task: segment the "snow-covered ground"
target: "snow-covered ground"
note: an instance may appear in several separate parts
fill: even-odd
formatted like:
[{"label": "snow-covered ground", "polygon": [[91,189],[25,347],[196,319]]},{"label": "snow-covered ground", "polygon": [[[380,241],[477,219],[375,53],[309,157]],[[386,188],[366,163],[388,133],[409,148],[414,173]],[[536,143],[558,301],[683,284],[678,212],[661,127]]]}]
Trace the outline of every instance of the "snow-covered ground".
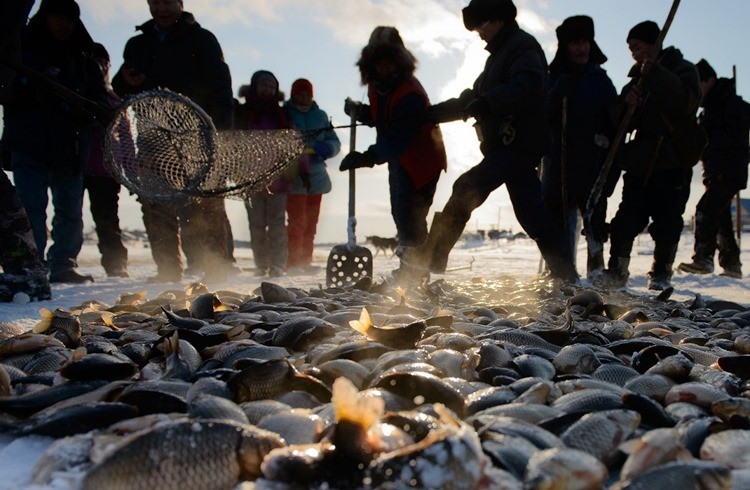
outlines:
[{"label": "snow-covered ground", "polygon": [[[163,290],[178,287],[173,284],[149,284],[146,279],[156,273],[149,249],[141,245],[129,245],[131,279],[106,278],[98,262],[99,258],[96,244],[86,244],[80,256],[80,271],[96,276],[96,283],[80,285],[54,285],[52,301],[26,304],[0,304],[0,321],[31,328],[39,319],[38,310],[42,307],[68,309],[86,300],[97,299],[111,305],[121,293],[147,290],[147,297],[153,297]],[[502,275],[511,275],[523,280],[532,280],[537,273],[539,264],[539,254],[533,242],[527,239],[501,240],[461,241],[450,255],[449,269],[453,269],[441,277],[449,281],[464,281],[477,276],[489,279]],[[62,474],[54,478],[51,486],[30,486],[34,466],[42,452],[52,443],[52,439],[41,437],[28,437],[14,440],[6,436],[0,436],[0,490],[23,488],[67,489],[76,487],[77,475]],[[675,299],[690,299],[697,293],[709,298],[733,301],[750,306],[750,235],[745,234],[742,244],[742,261],[747,265],[744,279],[732,279],[713,274],[702,276],[674,273]],[[630,291],[646,293],[646,273],[650,268],[653,243],[647,235],[642,235],[636,242],[631,264]],[[317,275],[290,275],[271,279],[278,284],[310,289],[325,281],[325,266],[331,245],[320,245],[315,248],[314,263],[322,268]],[[259,286],[262,279],[247,273],[240,274],[221,284],[208,284],[210,290],[228,289],[249,292]],[[387,275],[398,266],[398,259],[378,253],[375,257],[374,278]],[[690,260],[693,242],[692,234],[685,233],[681,241],[676,263]],[[237,248],[236,253],[238,265],[243,268],[253,268],[252,252],[245,248]],[[585,262],[585,243],[581,241],[578,251],[579,272]],[[187,278],[183,284],[199,278]]]},{"label": "snow-covered ground", "polygon": [[[68,309],[87,300],[96,299],[111,305],[119,295],[125,292],[147,291],[147,297],[153,297],[163,290],[175,288],[176,284],[151,284],[146,280],[157,272],[149,251],[143,243],[132,243],[128,244],[130,261],[129,268],[131,278],[107,278],[99,264],[99,254],[95,243],[86,243],[79,257],[80,272],[94,275],[96,282],[79,285],[53,285],[53,296],[51,301],[23,304],[0,304],[0,321],[31,328],[39,319],[39,309],[44,307],[52,310],[56,308]],[[534,243],[529,239],[503,240],[461,240],[451,252],[447,273],[441,277],[449,281],[463,281],[478,275],[489,279],[502,275],[510,275],[523,280],[532,280],[538,271],[539,253]],[[750,306],[750,234],[746,233],[742,242],[742,262],[746,265],[743,279],[733,279],[717,275],[722,270],[717,266],[716,274],[704,275],[693,275],[674,272],[675,298],[688,298],[698,293],[706,297],[738,302]],[[210,290],[229,289],[247,293],[258,287],[263,279],[285,286],[293,286],[310,289],[325,281],[325,265],[332,245],[317,245],[314,252],[313,263],[322,269],[319,273],[312,275],[289,275],[272,279],[255,277],[250,271],[231,277],[224,283],[208,284]],[[636,241],[630,267],[631,277],[628,286],[633,291],[646,292],[646,275],[652,262],[653,241],[644,233]],[[370,248],[374,255],[374,277],[387,276],[398,264],[398,259],[375,251],[371,245],[359,243]],[[693,245],[693,236],[686,232],[682,237],[675,265],[682,261],[690,261]],[[235,253],[239,267],[249,269],[253,268],[252,251],[248,248],[236,248]],[[585,274],[585,241],[580,240],[578,250],[578,269]],[[182,285],[201,279],[186,277]]]}]

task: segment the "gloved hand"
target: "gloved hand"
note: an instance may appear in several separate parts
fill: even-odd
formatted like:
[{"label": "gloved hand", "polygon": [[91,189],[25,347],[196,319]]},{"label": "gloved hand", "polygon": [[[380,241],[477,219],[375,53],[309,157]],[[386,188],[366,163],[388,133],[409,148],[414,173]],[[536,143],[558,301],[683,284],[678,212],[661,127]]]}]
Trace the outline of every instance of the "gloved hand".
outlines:
[{"label": "gloved hand", "polygon": [[304,188],[309,192],[312,186],[311,180],[310,178],[310,174],[300,174],[300,177],[302,181]]},{"label": "gloved hand", "polygon": [[474,99],[470,102],[464,107],[464,121],[469,117],[473,117],[477,120],[481,120],[481,119],[489,114],[491,110],[489,103],[482,97],[479,97]]},{"label": "gloved hand", "polygon": [[329,145],[319,141],[313,144],[311,148],[314,152],[317,155],[324,160],[332,156],[332,152]]},{"label": "gloved hand", "polygon": [[369,151],[362,153],[355,151],[349,153],[342,161],[339,167],[340,171],[345,171],[365,167],[372,167],[377,163],[375,155]]},{"label": "gloved hand", "polygon": [[352,117],[352,111],[354,111],[355,117],[362,113],[361,109],[363,104],[348,97],[345,99],[344,110],[345,114]]}]

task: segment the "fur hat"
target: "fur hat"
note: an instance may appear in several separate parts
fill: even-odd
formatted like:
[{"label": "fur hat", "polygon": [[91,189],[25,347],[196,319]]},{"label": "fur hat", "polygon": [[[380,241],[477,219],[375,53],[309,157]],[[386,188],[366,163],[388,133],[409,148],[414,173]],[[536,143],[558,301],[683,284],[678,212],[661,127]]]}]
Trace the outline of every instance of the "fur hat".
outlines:
[{"label": "fur hat", "polygon": [[416,66],[416,59],[411,52],[407,50],[399,33],[395,27],[387,26],[378,26],[373,30],[368,43],[362,50],[360,58],[356,63],[360,71],[362,84],[365,85],[374,80],[375,76],[375,62],[386,59],[393,60],[396,64],[400,75],[406,77],[413,76]]},{"label": "fur hat", "polygon": [[661,31],[657,24],[652,21],[645,21],[635,25],[629,32],[626,41],[630,41],[632,39],[636,39],[652,45],[655,45]]},{"label": "fur hat", "polygon": [[462,10],[464,24],[467,30],[474,30],[486,21],[497,20],[514,21],[517,14],[517,9],[512,0],[471,0],[468,6]]},{"label": "fur hat", "polygon": [[713,77],[713,78],[717,78],[717,74],[711,66],[705,59],[702,59],[696,63],[696,67],[699,75],[700,81],[706,81]]},{"label": "fur hat", "polygon": [[600,65],[606,62],[607,58],[594,40],[594,24],[592,18],[584,15],[568,17],[556,30],[558,42],[558,49],[554,59],[550,64],[550,71],[555,71],[560,70],[565,63],[567,46],[568,43],[581,39],[585,39],[589,41],[591,45],[590,52],[590,61]]},{"label": "fur hat", "polygon": [[50,14],[54,14],[75,19],[80,19],[80,8],[75,0],[43,0],[39,9],[39,13]]},{"label": "fur hat", "polygon": [[302,92],[306,92],[313,96],[313,87],[312,83],[308,80],[303,78],[301,78],[294,81],[291,88],[291,97],[293,97],[298,93]]},{"label": "fur hat", "polygon": [[276,86],[276,99],[280,101],[284,100],[284,96],[283,92],[279,89],[280,85],[275,75],[271,72],[267,70],[258,70],[252,75],[250,85],[244,95],[246,98],[248,94],[252,95],[257,93],[257,87],[258,83],[262,80],[270,80],[274,82]]}]

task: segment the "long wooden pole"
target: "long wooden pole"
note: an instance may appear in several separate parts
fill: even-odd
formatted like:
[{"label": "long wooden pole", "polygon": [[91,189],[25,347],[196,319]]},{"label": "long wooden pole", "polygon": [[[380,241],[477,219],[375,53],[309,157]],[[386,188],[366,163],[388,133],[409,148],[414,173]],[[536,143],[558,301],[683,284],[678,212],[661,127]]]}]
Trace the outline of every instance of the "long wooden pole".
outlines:
[{"label": "long wooden pole", "polygon": [[[595,239],[591,224],[594,209],[599,201],[615,158],[624,139],[635,111],[635,106],[628,106],[614,139],[611,143],[608,153],[588,198],[583,218],[584,231],[588,245],[589,254],[594,255],[603,251],[603,243]],[[656,53],[660,52],[667,33],[673,21],[681,0],[674,0],[666,20],[655,43],[655,49]],[[641,77],[638,81],[636,88],[637,92],[642,92],[645,78]]]}]

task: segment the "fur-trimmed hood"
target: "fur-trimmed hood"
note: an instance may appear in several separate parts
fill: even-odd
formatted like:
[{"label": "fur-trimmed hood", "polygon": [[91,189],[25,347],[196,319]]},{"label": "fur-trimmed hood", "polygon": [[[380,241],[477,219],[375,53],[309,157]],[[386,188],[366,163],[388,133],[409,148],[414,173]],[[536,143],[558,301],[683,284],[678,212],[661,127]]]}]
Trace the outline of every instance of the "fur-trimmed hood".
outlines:
[{"label": "fur-trimmed hood", "polygon": [[396,63],[400,77],[405,78],[413,76],[416,69],[416,58],[405,46],[397,29],[389,26],[377,26],[371,34],[368,44],[363,49],[360,58],[356,64],[360,70],[362,86],[376,80],[375,63],[383,59],[391,59]]}]

